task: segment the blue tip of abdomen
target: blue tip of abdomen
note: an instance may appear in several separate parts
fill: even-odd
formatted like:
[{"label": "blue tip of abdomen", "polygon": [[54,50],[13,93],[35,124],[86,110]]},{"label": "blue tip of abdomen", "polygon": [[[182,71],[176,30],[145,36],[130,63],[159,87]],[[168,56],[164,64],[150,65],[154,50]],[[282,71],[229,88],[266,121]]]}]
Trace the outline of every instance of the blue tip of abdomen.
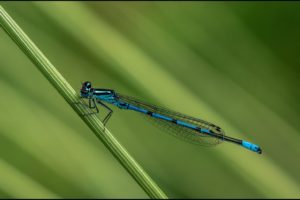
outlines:
[{"label": "blue tip of abdomen", "polygon": [[242,144],[241,145],[246,148],[257,153],[261,154],[262,152],[261,148],[260,147],[256,145],[246,141],[242,141]]}]

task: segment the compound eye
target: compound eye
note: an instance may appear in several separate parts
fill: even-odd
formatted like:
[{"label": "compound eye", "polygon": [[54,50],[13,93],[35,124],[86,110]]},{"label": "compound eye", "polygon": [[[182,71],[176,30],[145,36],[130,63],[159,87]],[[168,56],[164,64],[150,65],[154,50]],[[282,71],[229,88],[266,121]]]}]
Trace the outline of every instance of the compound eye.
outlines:
[{"label": "compound eye", "polygon": [[91,83],[89,82],[87,82],[86,86],[87,88],[91,88]]},{"label": "compound eye", "polygon": [[90,89],[91,87],[91,82],[87,81],[83,83],[83,88],[85,88]]}]

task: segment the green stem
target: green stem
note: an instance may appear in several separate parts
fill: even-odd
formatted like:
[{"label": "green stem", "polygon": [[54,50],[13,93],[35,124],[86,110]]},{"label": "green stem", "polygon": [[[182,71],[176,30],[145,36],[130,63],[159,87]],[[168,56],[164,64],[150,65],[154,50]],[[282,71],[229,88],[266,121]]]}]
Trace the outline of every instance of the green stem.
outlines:
[{"label": "green stem", "polygon": [[16,43],[23,52],[27,55],[40,71],[56,89],[67,102],[96,135],[119,161],[149,196],[151,198],[168,198],[158,186],[141,167],[129,154],[126,150],[104,126],[100,120],[94,115],[83,116],[85,109],[81,104],[76,104],[80,100],[78,94],[50,62],[45,56],[16,23],[9,15],[1,5],[0,8],[0,23],[3,28]]}]

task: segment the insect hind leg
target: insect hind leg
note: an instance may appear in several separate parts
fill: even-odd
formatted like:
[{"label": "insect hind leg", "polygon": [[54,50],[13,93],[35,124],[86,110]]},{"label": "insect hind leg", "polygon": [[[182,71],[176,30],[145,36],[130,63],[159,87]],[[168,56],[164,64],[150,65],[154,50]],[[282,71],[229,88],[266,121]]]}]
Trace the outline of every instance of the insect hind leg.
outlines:
[{"label": "insect hind leg", "polygon": [[109,112],[102,121],[103,125],[105,126],[108,121],[112,115],[113,114],[113,110],[109,107],[100,101],[97,101],[97,102],[107,109],[108,111],[109,109]]}]

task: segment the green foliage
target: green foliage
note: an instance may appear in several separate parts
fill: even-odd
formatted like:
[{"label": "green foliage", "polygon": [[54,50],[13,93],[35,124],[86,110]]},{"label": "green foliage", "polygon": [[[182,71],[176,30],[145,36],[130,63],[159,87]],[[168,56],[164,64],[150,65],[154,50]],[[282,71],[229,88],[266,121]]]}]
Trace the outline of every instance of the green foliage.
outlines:
[{"label": "green foliage", "polygon": [[20,48],[33,62],[41,72],[49,81],[61,95],[77,113],[96,135],[107,147],[145,191],[151,198],[167,198],[165,194],[160,189],[138,164],[128,153],[107,129],[103,125],[96,115],[84,115],[86,110],[80,102],[79,96],[64,78],[29,38],[0,5],[0,24],[9,35],[17,44]]},{"label": "green foliage", "polygon": [[[197,117],[210,121],[222,127],[227,135],[248,140],[263,147],[263,155],[258,155],[232,144],[224,143],[214,148],[204,148],[180,141],[153,127],[136,113],[115,108],[108,126],[122,144],[169,197],[206,198],[300,198],[299,147],[300,114],[299,97],[299,37],[298,23],[300,19],[299,4],[291,2],[274,2],[267,4],[256,2],[111,2],[49,2],[43,3],[3,2],[3,6],[76,90],[80,89],[81,81],[89,80],[97,87],[114,89],[121,93],[137,97]],[[146,194],[103,145],[98,142],[81,120],[4,32],[0,30],[0,87],[2,92],[0,123],[0,195],[4,197],[68,197],[147,198]]]}]

